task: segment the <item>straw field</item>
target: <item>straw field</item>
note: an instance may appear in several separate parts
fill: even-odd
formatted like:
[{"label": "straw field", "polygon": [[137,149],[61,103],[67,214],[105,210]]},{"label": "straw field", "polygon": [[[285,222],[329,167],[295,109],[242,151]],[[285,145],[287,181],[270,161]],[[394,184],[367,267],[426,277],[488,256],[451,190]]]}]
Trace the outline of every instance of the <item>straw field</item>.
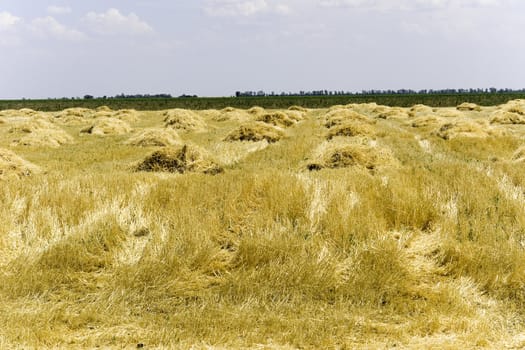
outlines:
[{"label": "straw field", "polygon": [[462,103],[458,108],[391,107],[374,103],[343,105],[322,109],[307,109],[299,106],[278,110],[262,108],[193,111],[181,109],[158,111],[72,108],[59,112],[4,110],[0,117],[0,347],[7,349],[107,348],[228,349],[516,349],[525,348],[525,132],[523,99],[489,107]]}]

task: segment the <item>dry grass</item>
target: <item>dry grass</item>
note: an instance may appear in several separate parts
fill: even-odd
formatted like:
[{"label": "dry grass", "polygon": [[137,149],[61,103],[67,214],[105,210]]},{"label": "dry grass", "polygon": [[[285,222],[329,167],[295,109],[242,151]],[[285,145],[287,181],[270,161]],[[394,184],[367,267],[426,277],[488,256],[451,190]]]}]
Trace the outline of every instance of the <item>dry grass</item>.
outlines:
[{"label": "dry grass", "polygon": [[353,121],[348,121],[341,124],[330,128],[327,135],[327,139],[331,139],[337,136],[345,136],[349,137],[362,136],[375,136],[375,130],[370,124]]},{"label": "dry grass", "polygon": [[223,172],[222,168],[212,160],[206,151],[196,146],[186,144],[175,147],[164,148],[154,152],[145,158],[145,159],[133,168],[137,171],[182,173],[189,172],[200,172],[213,175]]},{"label": "dry grass", "polygon": [[228,134],[224,141],[246,141],[257,142],[265,140],[270,143],[273,143],[278,141],[284,137],[284,132],[280,129],[271,125],[261,122],[255,122],[242,125]]},{"label": "dry grass", "polygon": [[399,164],[388,149],[364,144],[357,142],[351,142],[336,140],[322,143],[315,151],[311,161],[307,165],[308,170],[320,170],[326,168],[330,169],[352,167],[373,170],[387,166],[395,166]]},{"label": "dry grass", "polygon": [[323,123],[325,127],[330,128],[334,126],[340,125],[344,123],[353,121],[357,122],[373,124],[377,121],[367,116],[352,110],[344,109],[336,109],[331,111],[330,111],[324,115],[323,119]]},{"label": "dry grass", "polygon": [[456,107],[457,110],[460,111],[477,111],[477,112],[481,111],[481,107],[479,105],[472,103],[464,102]]},{"label": "dry grass", "polygon": [[212,117],[213,121],[225,122],[223,121],[245,122],[253,119],[252,116],[258,113],[251,113],[258,109],[253,110],[252,112],[233,108],[232,107],[228,107],[218,111],[220,112]]},{"label": "dry grass", "polygon": [[416,117],[409,122],[409,125],[414,128],[421,128],[432,127],[437,125],[443,121],[439,117],[432,115],[426,115],[424,116]]},{"label": "dry grass", "polygon": [[[324,138],[336,126],[324,127],[326,110],[311,110],[284,135],[283,129],[261,122],[216,122],[201,112],[193,112],[210,123],[207,133],[179,133],[173,128],[160,129],[180,135],[181,144],[152,150],[125,143],[127,137],[78,137],[79,125],[63,126],[76,140],[67,148],[17,147],[15,156],[8,148],[13,134],[30,134],[15,128],[38,118],[17,112],[0,126],[0,219],[0,347],[8,349],[164,348],[169,349],[488,349],[523,348],[525,328],[525,249],[525,159],[520,125],[489,125],[488,120],[496,107],[445,119],[426,128],[405,127],[405,121],[381,120],[374,124],[352,119],[344,121],[376,129],[381,138],[361,136]],[[445,141],[429,134],[449,122],[456,133],[472,132],[461,123],[477,123],[490,137],[452,137]],[[162,126],[162,113],[148,112],[134,126],[138,134]],[[373,118],[389,110],[384,106],[358,105],[345,109]],[[432,116],[442,116],[442,109],[434,110]],[[253,142],[224,142],[228,138]]]},{"label": "dry grass", "polygon": [[45,147],[57,148],[63,145],[75,143],[73,137],[59,127],[52,123],[46,118],[36,117],[28,121],[14,126],[10,129],[10,133],[14,134],[18,137],[12,140],[12,146],[22,146]]},{"label": "dry grass", "polygon": [[459,120],[452,122],[448,122],[440,126],[438,130],[437,129],[435,133],[437,136],[447,140],[460,137],[473,138],[485,138],[491,136],[501,136],[505,133],[502,130],[491,127],[485,120],[478,120],[474,121],[466,119],[464,120]]},{"label": "dry grass", "polygon": [[378,113],[377,118],[381,119],[385,119],[402,120],[409,118],[409,114],[408,113],[405,109],[401,108],[388,108]]},{"label": "dry grass", "polygon": [[39,167],[21,158],[11,151],[6,149],[0,148],[0,180],[5,180],[11,178],[21,178],[42,172]]},{"label": "dry grass", "polygon": [[112,118],[100,118],[95,120],[93,124],[81,130],[81,134],[87,134],[100,136],[123,135],[130,133],[132,130],[131,126],[126,122],[118,119]]},{"label": "dry grass", "polygon": [[490,123],[493,124],[525,124],[525,115],[508,111],[502,110],[497,110],[490,115]]},{"label": "dry grass", "polygon": [[433,108],[422,104],[418,104],[413,106],[409,109],[408,113],[410,117],[419,117],[423,115],[432,115],[434,112]]},{"label": "dry grass", "polygon": [[205,132],[207,129],[207,125],[205,121],[198,115],[194,112],[189,110],[181,109],[172,109],[166,111],[163,113],[164,117],[165,126],[171,128],[181,131],[188,132]]},{"label": "dry grass", "polygon": [[290,111],[297,111],[305,113],[309,112],[310,111],[306,108],[301,106],[293,105],[295,106],[291,106],[287,109]]},{"label": "dry grass", "polygon": [[512,160],[516,162],[525,162],[525,146],[522,146],[516,150],[512,157]]},{"label": "dry grass", "polygon": [[148,147],[163,147],[176,145],[180,143],[179,136],[176,131],[168,128],[148,128],[139,131],[133,136],[128,140],[124,143],[133,146]]},{"label": "dry grass", "polygon": [[289,127],[295,124],[297,120],[290,118],[289,114],[282,112],[277,112],[265,113],[257,116],[256,121],[257,121],[283,128]]}]

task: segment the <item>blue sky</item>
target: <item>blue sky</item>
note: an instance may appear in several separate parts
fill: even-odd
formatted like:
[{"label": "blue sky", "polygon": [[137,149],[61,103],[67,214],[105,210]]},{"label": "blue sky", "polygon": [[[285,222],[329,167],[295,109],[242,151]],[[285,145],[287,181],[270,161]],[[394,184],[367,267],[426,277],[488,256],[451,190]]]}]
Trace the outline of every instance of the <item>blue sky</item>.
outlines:
[{"label": "blue sky", "polygon": [[326,89],[330,90],[460,88],[478,87],[525,88],[525,38],[523,31],[525,20],[525,2],[521,0],[197,0],[58,1],[0,0],[0,98],[38,98],[70,96],[146,93],[197,94],[201,96],[230,96],[237,90],[293,91]]}]

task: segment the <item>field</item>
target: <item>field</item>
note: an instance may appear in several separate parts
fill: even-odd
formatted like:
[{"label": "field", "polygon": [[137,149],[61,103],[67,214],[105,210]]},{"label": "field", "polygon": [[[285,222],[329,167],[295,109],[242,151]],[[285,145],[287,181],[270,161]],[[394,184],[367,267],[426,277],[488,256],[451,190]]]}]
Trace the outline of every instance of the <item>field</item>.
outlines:
[{"label": "field", "polygon": [[474,348],[517,349],[525,346],[525,99],[492,106],[465,104],[449,108],[434,108],[423,105],[401,108],[370,103],[342,105],[319,109],[296,107],[278,110],[255,107],[246,109],[149,111],[75,108],[51,112],[22,109],[0,111],[0,342],[1,349],[72,348],[293,349]]}]

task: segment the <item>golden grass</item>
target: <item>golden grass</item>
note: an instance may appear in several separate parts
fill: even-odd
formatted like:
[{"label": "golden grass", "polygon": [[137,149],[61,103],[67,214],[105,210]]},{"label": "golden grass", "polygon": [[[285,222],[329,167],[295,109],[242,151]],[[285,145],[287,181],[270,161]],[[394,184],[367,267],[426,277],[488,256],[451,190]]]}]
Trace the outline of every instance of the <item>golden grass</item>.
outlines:
[{"label": "golden grass", "polygon": [[111,118],[107,118],[103,117],[95,120],[94,123],[80,131],[83,134],[87,134],[100,136],[117,135],[122,135],[130,133],[132,130],[131,126],[126,122],[119,119]]},{"label": "golden grass", "polygon": [[[81,125],[59,125],[74,138],[74,143],[60,148],[9,146],[14,135],[28,135],[30,121],[57,115],[16,111],[0,129],[0,347],[8,349],[128,348],[209,349],[375,349],[379,348],[438,349],[491,349],[522,348],[525,344],[525,272],[525,166],[521,125],[489,124],[494,107],[441,119],[445,112],[438,108],[430,114],[439,121],[423,128],[412,127],[402,119],[372,120],[389,108],[372,104],[332,109],[359,113],[369,119],[352,118],[341,121],[371,128],[381,137],[359,136],[324,138],[339,126],[325,127],[327,109],[303,111],[303,119],[286,130],[252,119],[249,123],[213,120],[211,112],[192,112],[207,122],[205,132],[179,132],[174,128],[163,128],[164,112],[147,112],[134,125],[136,135],[168,131],[179,144],[150,149],[128,143],[130,136],[80,137]],[[481,132],[489,136],[478,138],[460,133]],[[48,119],[38,125],[57,127]],[[442,132],[445,139],[429,132]]]},{"label": "golden grass", "polygon": [[260,115],[256,118],[256,122],[257,121],[265,123],[284,128],[289,127],[295,124],[297,120],[290,118],[288,114],[283,112],[277,112],[265,113]]},{"label": "golden grass", "polygon": [[375,170],[381,167],[397,165],[397,162],[391,153],[387,148],[367,145],[360,142],[351,142],[338,140],[322,143],[315,151],[311,160],[307,165],[308,170],[320,170],[326,168],[330,169],[352,167],[362,168],[370,170]]},{"label": "golden grass", "polygon": [[481,107],[479,105],[472,103],[464,102],[456,107],[457,110],[460,111],[477,111],[477,112],[481,111]]},{"label": "golden grass", "polygon": [[205,174],[210,174],[214,175],[223,172],[222,168],[212,160],[206,151],[196,146],[186,144],[175,147],[170,147],[155,151],[133,168],[137,171],[182,173],[189,172],[201,172]]},{"label": "golden grass", "polygon": [[37,117],[33,117],[29,121],[13,126],[9,131],[15,137],[12,141],[12,146],[22,146],[45,147],[57,148],[63,145],[75,143],[73,137],[59,127],[52,123],[47,118]]},{"label": "golden grass", "polygon": [[375,136],[375,130],[370,124],[353,121],[347,121],[331,128],[330,128],[327,135],[327,139],[331,139],[337,136],[346,136],[350,137],[361,136]]},{"label": "golden grass", "polygon": [[171,146],[176,145],[180,143],[179,136],[176,131],[168,128],[147,128],[138,132],[124,143],[133,146],[147,147],[158,146],[158,147]]},{"label": "golden grass", "polygon": [[525,115],[519,114],[520,113],[511,112],[510,110],[516,110],[511,108],[511,109],[508,110],[510,111],[502,110],[498,110],[494,112],[490,115],[490,123],[493,124],[525,124]]},{"label": "golden grass", "polygon": [[0,180],[4,180],[8,178],[19,178],[32,175],[41,171],[39,167],[21,158],[11,151],[6,149],[0,148]]},{"label": "golden grass", "polygon": [[181,131],[190,132],[205,132],[207,128],[207,124],[199,115],[194,112],[189,110],[179,109],[172,109],[166,111],[163,113],[164,117],[165,126]]},{"label": "golden grass", "polygon": [[323,122],[325,127],[330,128],[337,125],[340,125],[346,122],[354,121],[364,123],[373,124],[377,121],[367,116],[355,111],[347,109],[336,109],[331,111],[330,111],[323,116]]},{"label": "golden grass", "polygon": [[254,122],[252,123],[244,124],[240,126],[236,129],[229,133],[224,140],[227,141],[248,141],[257,142],[265,140],[270,143],[276,142],[284,137],[284,132],[280,129],[271,125],[261,122]]},{"label": "golden grass", "polygon": [[447,122],[440,126],[438,130],[434,133],[439,137],[440,137],[446,140],[460,137],[475,138],[485,138],[494,135],[501,136],[505,133],[501,129],[497,129],[488,125],[488,123],[484,120],[479,121],[474,121],[466,119],[464,120],[459,120],[452,122]]}]

